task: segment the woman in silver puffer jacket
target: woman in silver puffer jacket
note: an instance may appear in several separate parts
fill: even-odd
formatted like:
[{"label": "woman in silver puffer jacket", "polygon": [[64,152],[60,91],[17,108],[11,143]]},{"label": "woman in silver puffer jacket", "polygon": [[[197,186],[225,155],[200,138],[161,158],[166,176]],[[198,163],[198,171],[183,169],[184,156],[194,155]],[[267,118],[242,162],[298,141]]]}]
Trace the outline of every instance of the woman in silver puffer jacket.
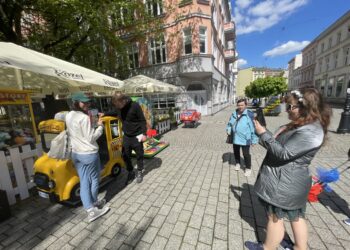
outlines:
[{"label": "woman in silver puffer jacket", "polygon": [[317,90],[312,88],[292,92],[287,98],[286,109],[288,113],[288,117],[292,122],[280,128],[275,135],[268,131],[255,120],[256,133],[260,136],[260,144],[267,149],[267,153],[262,165],[254,187],[255,191],[265,208],[268,214],[267,234],[264,245],[250,242],[246,242],[246,246],[250,249],[259,249],[272,250],[278,247],[284,236],[284,227],[283,222],[284,218],[290,220],[295,240],[294,250],[307,249],[307,225],[305,219],[305,212],[308,193],[311,187],[311,175],[308,168],[313,158],[322,145],[324,141],[330,121],[331,109],[323,102],[323,98]]}]

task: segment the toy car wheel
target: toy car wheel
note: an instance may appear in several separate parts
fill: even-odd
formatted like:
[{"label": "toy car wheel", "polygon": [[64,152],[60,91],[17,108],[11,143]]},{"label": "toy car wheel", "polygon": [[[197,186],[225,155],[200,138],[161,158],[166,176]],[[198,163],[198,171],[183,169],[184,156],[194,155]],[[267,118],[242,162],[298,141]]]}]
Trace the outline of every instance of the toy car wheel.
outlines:
[{"label": "toy car wheel", "polygon": [[121,173],[121,166],[119,164],[115,164],[112,169],[111,172],[111,176],[116,177]]},{"label": "toy car wheel", "polygon": [[80,183],[78,183],[78,185],[77,183],[71,191],[70,195],[70,199],[68,199],[72,202],[75,202],[80,200]]}]

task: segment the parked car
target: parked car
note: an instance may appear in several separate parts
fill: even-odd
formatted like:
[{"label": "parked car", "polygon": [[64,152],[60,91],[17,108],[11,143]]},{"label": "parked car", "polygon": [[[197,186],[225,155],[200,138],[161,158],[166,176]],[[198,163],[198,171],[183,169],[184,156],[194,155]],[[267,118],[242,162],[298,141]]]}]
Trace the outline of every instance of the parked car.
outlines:
[{"label": "parked car", "polygon": [[201,118],[201,113],[199,112],[195,109],[188,109],[183,111],[182,111],[180,115],[180,119],[183,124],[184,122],[184,127],[187,127],[188,125],[192,125],[192,127],[196,127],[196,126]]},{"label": "parked car", "polygon": [[[39,128],[44,154],[35,161],[34,168],[34,181],[40,197],[46,198],[53,202],[58,202],[71,205],[79,204],[80,198],[80,180],[72,160],[61,160],[50,158],[47,153],[50,149],[50,141],[58,135],[61,131],[65,130],[65,122],[59,120],[51,119],[39,123]],[[121,128],[122,125],[120,120],[114,117],[107,116],[102,118],[104,126],[104,132],[97,141],[99,149],[101,164],[103,168],[101,171],[101,185],[112,179],[110,177],[117,177],[121,172],[121,168],[125,166],[122,156],[122,144],[123,134]]]}]

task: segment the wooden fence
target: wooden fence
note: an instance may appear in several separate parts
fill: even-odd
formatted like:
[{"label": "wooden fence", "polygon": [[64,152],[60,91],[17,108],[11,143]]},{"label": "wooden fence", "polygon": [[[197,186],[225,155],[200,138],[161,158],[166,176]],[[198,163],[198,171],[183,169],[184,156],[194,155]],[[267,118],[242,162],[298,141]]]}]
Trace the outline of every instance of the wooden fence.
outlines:
[{"label": "wooden fence", "polygon": [[29,197],[29,189],[36,185],[31,181],[33,173],[33,168],[34,162],[36,158],[42,155],[42,148],[40,143],[37,144],[35,149],[31,149],[29,145],[22,146],[20,152],[20,148],[13,148],[9,149],[9,155],[5,155],[4,151],[0,151],[0,189],[4,190],[6,191],[8,200],[10,205],[16,204],[16,196],[18,195],[21,200],[25,199]]}]

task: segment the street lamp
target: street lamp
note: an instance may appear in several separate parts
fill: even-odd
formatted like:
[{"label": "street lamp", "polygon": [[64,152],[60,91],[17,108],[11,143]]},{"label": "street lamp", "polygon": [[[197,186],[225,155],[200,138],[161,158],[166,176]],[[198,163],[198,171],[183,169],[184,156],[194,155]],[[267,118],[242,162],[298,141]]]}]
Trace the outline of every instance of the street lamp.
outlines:
[{"label": "street lamp", "polygon": [[344,108],[344,110],[341,115],[341,118],[338,129],[337,128],[337,133],[350,133],[350,80],[348,83],[346,94],[346,98]]}]

